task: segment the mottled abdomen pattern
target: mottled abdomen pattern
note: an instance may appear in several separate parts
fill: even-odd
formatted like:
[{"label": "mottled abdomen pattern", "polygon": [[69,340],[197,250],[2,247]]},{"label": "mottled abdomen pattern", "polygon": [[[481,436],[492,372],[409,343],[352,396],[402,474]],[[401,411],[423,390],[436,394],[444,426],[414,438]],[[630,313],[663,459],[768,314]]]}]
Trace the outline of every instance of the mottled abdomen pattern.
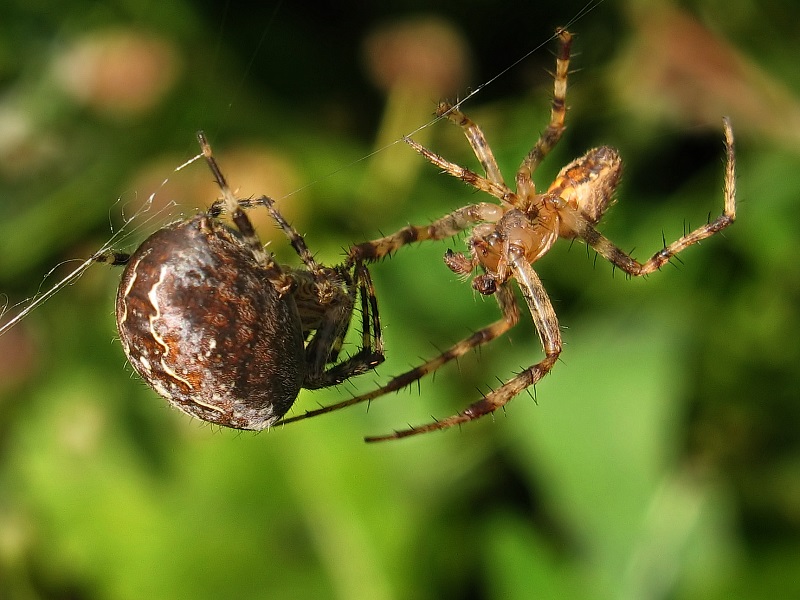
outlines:
[{"label": "mottled abdomen pattern", "polygon": [[265,278],[263,270],[240,241],[239,235],[209,216],[203,214],[157,231],[140,246],[127,264],[117,295],[116,310],[118,329],[125,353],[138,374],[162,396],[182,411],[206,421],[238,429],[262,430],[275,422],[289,409],[299,392],[304,375],[304,342],[296,306],[291,294],[280,296]]}]

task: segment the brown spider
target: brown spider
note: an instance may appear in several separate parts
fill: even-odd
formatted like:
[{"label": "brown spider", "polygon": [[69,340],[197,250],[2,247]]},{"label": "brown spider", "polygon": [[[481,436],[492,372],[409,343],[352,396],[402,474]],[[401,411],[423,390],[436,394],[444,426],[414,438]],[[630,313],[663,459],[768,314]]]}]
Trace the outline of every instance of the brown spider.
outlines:
[{"label": "brown spider", "polygon": [[631,276],[642,276],[657,270],[679,252],[731,225],[735,218],[735,165],[733,133],[728,118],[723,120],[727,161],[724,185],[724,210],[722,215],[664,247],[643,263],[637,262],[594,228],[612,202],[613,194],[621,175],[621,160],[617,151],[607,146],[596,148],[564,167],[545,193],[537,193],[531,175],[561,137],[564,130],[566,87],[572,37],[565,29],[557,32],[559,42],[550,123],[515,174],[516,192],[506,185],[490,148],[480,128],[455,107],[445,103],[440,104],[436,113],[461,127],[485,172],[484,176],[448,161],[407,137],[406,142],[427,160],[451,175],[498,199],[500,204],[480,203],[460,208],[426,226],[408,226],[390,235],[350,248],[348,265],[356,265],[380,259],[413,242],[444,239],[471,228],[467,253],[446,252],[444,261],[454,273],[465,276],[478,269],[482,272],[472,279],[472,287],[482,294],[495,296],[503,317],[454,345],[431,360],[391,380],[383,386],[368,393],[282,421],[286,423],[373,399],[406,386],[471,350],[496,338],[518,323],[520,312],[509,284],[512,279],[516,281],[527,304],[544,350],[545,357],[459,413],[439,421],[366,439],[372,441],[395,439],[454,426],[491,413],[537,382],[552,369],[563,347],[557,317],[541,281],[531,265],[549,251],[558,238],[583,240],[603,257]]},{"label": "brown spider", "polygon": [[[362,264],[327,267],[316,263],[299,233],[283,218],[270,198],[236,200],[225,180],[202,133],[198,137],[204,156],[222,193],[222,200],[214,203],[208,211],[162,228],[145,240],[133,255],[108,252],[95,257],[96,261],[127,265],[118,289],[116,311],[118,328],[124,351],[135,370],[156,392],[184,412],[208,422],[236,429],[260,430],[270,426],[287,412],[302,387],[313,389],[337,385],[348,378],[366,372],[383,361],[383,348],[376,300],[369,272]],[[304,269],[278,265],[261,243],[244,209],[264,205],[302,259]],[[360,296],[362,320],[362,347],[355,355],[336,363],[354,311],[356,296]],[[223,225],[218,216],[227,210],[237,229]]]}]

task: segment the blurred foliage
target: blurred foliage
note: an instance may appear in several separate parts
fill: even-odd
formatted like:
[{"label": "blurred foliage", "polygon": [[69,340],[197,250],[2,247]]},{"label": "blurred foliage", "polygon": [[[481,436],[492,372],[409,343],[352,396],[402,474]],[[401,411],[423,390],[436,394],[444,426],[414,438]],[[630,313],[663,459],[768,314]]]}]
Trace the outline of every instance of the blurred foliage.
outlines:
[{"label": "blurred foliage", "polygon": [[[0,338],[0,598],[22,598],[724,598],[797,597],[800,562],[800,274],[796,260],[800,141],[797,6],[788,0],[769,3],[693,0],[676,7],[655,2],[603,3],[571,25],[576,37],[567,134],[536,175],[540,185],[591,145],[614,144],[626,159],[626,177],[602,231],[641,257],[722,208],[722,114],[731,114],[737,137],[740,212],[736,226],[681,255],[681,261],[646,280],[629,281],[577,245],[562,244],[536,265],[559,312],[566,345],[561,361],[530,398],[523,395],[497,415],[453,431],[371,447],[360,437],[450,414],[540,355],[530,322],[411,389],[357,408],[258,435],[213,429],[172,410],[132,375],[114,335],[113,300],[119,271],[96,265]],[[225,173],[243,194],[273,194],[323,262],[335,263],[345,245],[439,216],[476,198],[394,140],[428,123],[439,95],[461,96],[503,72],[463,107],[485,129],[507,178],[547,122],[553,29],[579,12],[581,2],[526,7],[478,0],[419,2],[242,5],[202,2],[31,3],[11,0],[0,22],[0,289],[10,303],[4,320],[62,275],[53,265],[89,256],[128,220],[117,246],[129,251],[159,225],[207,205],[216,193],[202,163],[172,171],[197,152],[193,132],[206,129]],[[298,409],[329,403],[390,377],[498,317],[493,301],[481,301],[441,263],[441,255],[456,240],[405,249],[374,268],[389,357],[378,373],[334,390],[300,394]],[[366,39],[425,14],[429,31],[450,31],[430,43],[437,61],[455,44],[445,86],[374,72],[386,66],[363,56]],[[457,128],[437,123],[414,134],[448,159],[475,164]],[[277,236],[271,247],[286,261],[294,258]]]}]

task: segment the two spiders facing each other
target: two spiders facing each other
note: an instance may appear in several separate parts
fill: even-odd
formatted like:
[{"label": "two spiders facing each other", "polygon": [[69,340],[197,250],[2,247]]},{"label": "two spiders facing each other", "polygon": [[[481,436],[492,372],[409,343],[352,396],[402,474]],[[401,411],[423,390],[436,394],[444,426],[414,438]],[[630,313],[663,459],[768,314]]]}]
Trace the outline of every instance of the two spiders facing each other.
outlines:
[{"label": "two spiders facing each other", "polygon": [[[730,226],[735,220],[735,161],[732,129],[727,118],[723,122],[726,151],[723,214],[665,246],[643,263],[634,260],[595,229],[611,203],[623,166],[618,151],[605,145],[591,150],[563,168],[545,192],[537,192],[532,175],[565,131],[567,79],[572,35],[560,29],[550,122],[516,172],[513,189],[507,185],[481,129],[456,107],[442,102],[436,114],[461,127],[483,170],[484,176],[447,160],[408,138],[404,140],[433,165],[496,199],[461,207],[425,226],[407,226],[390,235],[352,246],[342,264],[330,267],[317,263],[299,233],[283,218],[270,198],[237,199],[230,189],[203,134],[198,135],[204,157],[223,195],[205,212],[155,232],[131,255],[107,252],[96,260],[126,265],[117,294],[116,317],[123,348],[135,371],[160,395],[186,413],[211,423],[238,429],[257,430],[301,420],[370,400],[407,386],[466,353],[499,337],[517,324],[522,316],[510,283],[517,282],[544,349],[543,358],[452,417],[366,439],[379,442],[447,428],[491,414],[550,372],[563,349],[559,325],[551,302],[532,264],[544,256],[559,238],[581,240],[631,277],[651,274],[688,247]],[[445,252],[445,263],[456,275],[472,277],[473,289],[496,300],[502,317],[425,362],[371,391],[332,405],[284,417],[301,390],[334,386],[373,369],[385,360],[378,307],[367,264],[384,258],[410,243],[449,238],[467,231],[467,253]],[[301,259],[302,268],[279,265],[261,243],[245,211],[259,206],[267,209]],[[339,359],[343,341],[356,312],[361,314],[361,348],[351,356]],[[226,211],[236,228],[224,225],[218,217]]]}]

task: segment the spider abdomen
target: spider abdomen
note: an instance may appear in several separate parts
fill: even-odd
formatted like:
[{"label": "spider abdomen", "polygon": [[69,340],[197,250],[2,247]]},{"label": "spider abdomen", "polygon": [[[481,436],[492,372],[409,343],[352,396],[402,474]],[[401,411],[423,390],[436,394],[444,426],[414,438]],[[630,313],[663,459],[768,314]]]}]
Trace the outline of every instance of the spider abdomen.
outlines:
[{"label": "spider abdomen", "polygon": [[[573,161],[563,168],[549,188],[547,192],[558,195],[570,204],[572,208],[577,210],[592,224],[597,224],[614,200],[614,193],[622,176],[622,160],[617,150],[609,146],[602,146],[590,150],[581,157]],[[561,235],[566,238],[571,236],[565,230]]]},{"label": "spider abdomen", "polygon": [[305,373],[304,344],[299,316],[291,293],[281,296],[266,279],[263,270],[235,233],[212,217],[202,214],[157,231],[141,245],[128,262],[118,290],[116,308],[118,329],[125,353],[136,371],[156,392],[182,411],[209,422],[239,429],[261,430],[268,427],[286,413],[298,395]]}]

